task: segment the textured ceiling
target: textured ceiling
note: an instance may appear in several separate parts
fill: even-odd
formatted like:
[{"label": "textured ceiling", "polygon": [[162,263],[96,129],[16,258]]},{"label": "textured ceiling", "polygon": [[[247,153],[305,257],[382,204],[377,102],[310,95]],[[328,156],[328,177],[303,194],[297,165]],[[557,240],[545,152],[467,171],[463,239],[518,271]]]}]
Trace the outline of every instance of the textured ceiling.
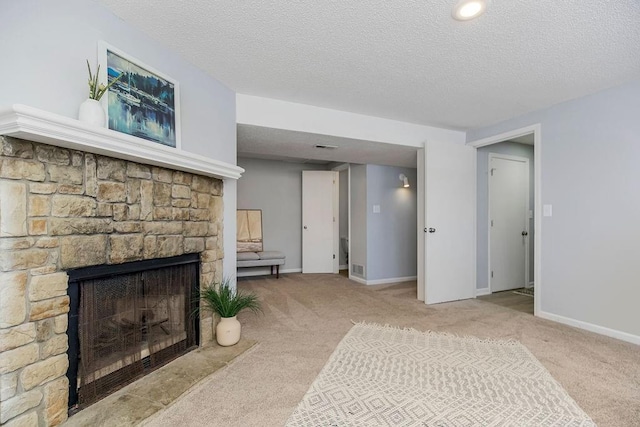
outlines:
[{"label": "textured ceiling", "polygon": [[[362,164],[374,164],[415,168],[417,164],[417,149],[413,147],[402,146],[382,143],[293,131],[268,128],[249,125],[238,125],[238,144],[237,153],[238,157],[243,157],[314,163],[325,163],[338,162]],[[334,149],[326,149],[316,148],[315,145],[331,145],[339,147]]]},{"label": "textured ceiling", "polygon": [[451,19],[451,8],[458,0],[259,1],[218,0],[99,0],[109,9],[240,93],[268,97],[411,122],[457,129],[466,129],[487,125],[640,77],[640,0],[493,0],[486,14],[474,21],[460,22]]}]

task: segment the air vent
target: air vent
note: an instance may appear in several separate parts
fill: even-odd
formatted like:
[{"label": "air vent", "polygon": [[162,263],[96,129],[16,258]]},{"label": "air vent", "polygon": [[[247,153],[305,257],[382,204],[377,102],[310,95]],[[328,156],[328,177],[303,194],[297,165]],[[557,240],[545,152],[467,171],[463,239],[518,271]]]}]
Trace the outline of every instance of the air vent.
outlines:
[{"label": "air vent", "polygon": [[356,264],[352,264],[352,273],[353,275],[357,275],[363,278],[364,278],[364,266],[362,265]]},{"label": "air vent", "polygon": [[329,145],[315,144],[317,145],[314,145],[315,148],[331,150],[333,149],[337,149],[338,147],[339,146]]}]

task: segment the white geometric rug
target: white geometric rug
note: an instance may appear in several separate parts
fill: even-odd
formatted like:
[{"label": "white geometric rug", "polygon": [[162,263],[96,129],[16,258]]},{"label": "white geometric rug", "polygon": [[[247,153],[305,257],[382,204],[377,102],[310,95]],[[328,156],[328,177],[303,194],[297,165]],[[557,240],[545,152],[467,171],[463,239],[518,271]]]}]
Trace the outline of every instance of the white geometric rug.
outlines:
[{"label": "white geometric rug", "polygon": [[356,324],[342,340],[286,424],[290,427],[342,426],[537,426],[595,426],[594,422],[578,406],[525,346],[516,341],[496,341],[431,332],[425,332],[368,324]]}]

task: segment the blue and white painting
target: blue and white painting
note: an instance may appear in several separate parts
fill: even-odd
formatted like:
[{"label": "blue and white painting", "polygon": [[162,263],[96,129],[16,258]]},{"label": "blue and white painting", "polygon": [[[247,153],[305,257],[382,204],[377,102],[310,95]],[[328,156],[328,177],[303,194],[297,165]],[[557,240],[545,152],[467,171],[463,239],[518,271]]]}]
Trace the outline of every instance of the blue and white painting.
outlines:
[{"label": "blue and white painting", "polygon": [[123,76],[109,89],[107,96],[108,122],[109,129],[121,132],[173,147],[177,146],[178,135],[176,106],[178,101],[176,84],[154,73],[107,49],[107,77],[109,82],[121,75]]}]

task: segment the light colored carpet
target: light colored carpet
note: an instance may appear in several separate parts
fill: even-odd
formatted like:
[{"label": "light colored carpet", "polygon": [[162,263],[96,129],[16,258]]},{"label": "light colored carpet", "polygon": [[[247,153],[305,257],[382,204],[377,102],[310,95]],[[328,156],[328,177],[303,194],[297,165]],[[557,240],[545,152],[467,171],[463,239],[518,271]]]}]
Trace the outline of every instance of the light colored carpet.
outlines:
[{"label": "light colored carpet", "polygon": [[189,426],[264,427],[284,425],[343,337],[353,325],[351,320],[392,324],[396,326],[496,339],[516,339],[527,347],[586,413],[600,426],[640,426],[640,347],[627,343],[563,325],[477,299],[430,306],[416,300],[415,282],[392,285],[364,286],[337,275],[322,275],[284,274],[280,279],[270,278],[241,279],[239,289],[257,292],[264,304],[264,315],[241,313],[239,318],[243,324],[243,336],[259,343],[240,360],[219,371],[150,422],[150,426],[163,427],[169,425]]},{"label": "light colored carpet", "polygon": [[528,350],[517,341],[481,340],[477,338],[367,324],[356,324],[345,336],[288,421],[287,427],[343,426],[349,427],[399,426],[412,427],[435,426],[577,426],[596,426]]}]

